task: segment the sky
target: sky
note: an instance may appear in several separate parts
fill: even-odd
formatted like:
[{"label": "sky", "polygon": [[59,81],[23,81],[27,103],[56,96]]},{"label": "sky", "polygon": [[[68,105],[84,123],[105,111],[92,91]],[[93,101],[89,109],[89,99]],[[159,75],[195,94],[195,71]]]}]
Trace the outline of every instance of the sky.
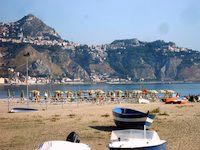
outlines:
[{"label": "sky", "polygon": [[60,34],[63,39],[83,44],[101,44],[110,43],[117,39],[127,39],[136,38],[142,41],[154,41],[159,39],[162,40],[175,42],[178,46],[190,48],[200,51],[200,1],[198,0],[0,0],[0,22],[11,22],[19,20],[24,16],[31,13],[42,20],[48,25],[52,27]]}]

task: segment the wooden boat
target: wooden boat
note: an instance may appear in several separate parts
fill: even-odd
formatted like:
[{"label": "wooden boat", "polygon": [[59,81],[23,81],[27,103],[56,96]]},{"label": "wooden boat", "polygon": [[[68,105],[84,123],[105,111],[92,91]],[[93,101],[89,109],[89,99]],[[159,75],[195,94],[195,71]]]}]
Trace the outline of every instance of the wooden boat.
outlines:
[{"label": "wooden boat", "polygon": [[149,114],[149,112],[146,113],[135,110],[133,110],[128,108],[124,108],[118,107],[120,108],[114,108],[113,111],[114,121],[116,125],[117,126],[123,128],[137,129],[140,128],[140,129],[144,127],[144,125],[149,126],[150,126],[153,121],[153,120],[155,117],[155,115]]},{"label": "wooden boat", "polygon": [[91,150],[89,146],[87,144],[79,143],[80,141],[78,136],[75,132],[71,132],[67,137],[66,141],[47,141],[40,145],[37,149],[38,150]]},{"label": "wooden boat", "polygon": [[118,130],[112,131],[111,136],[110,142],[108,146],[110,150],[166,150],[166,141],[164,140],[160,140],[159,136],[158,135],[155,131],[138,130],[134,129],[130,129],[126,130]]},{"label": "wooden boat", "polygon": [[26,112],[33,112],[38,111],[38,109],[28,108],[13,108],[9,111],[12,113]]}]

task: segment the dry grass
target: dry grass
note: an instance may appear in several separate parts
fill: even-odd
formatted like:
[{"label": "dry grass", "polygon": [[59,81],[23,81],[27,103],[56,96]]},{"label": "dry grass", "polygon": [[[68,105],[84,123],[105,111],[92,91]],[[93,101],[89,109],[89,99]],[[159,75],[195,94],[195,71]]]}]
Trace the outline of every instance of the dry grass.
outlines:
[{"label": "dry grass", "polygon": [[166,112],[160,113],[157,115],[165,116],[169,116],[169,114],[165,111]]},{"label": "dry grass", "polygon": [[178,105],[167,105],[160,103],[152,103],[147,105],[131,104],[116,104],[100,105],[80,104],[77,108],[77,104],[65,104],[63,109],[58,105],[54,105],[48,106],[48,110],[42,111],[45,106],[39,105],[34,105],[34,107],[39,108],[40,112],[26,113],[7,113],[6,104],[0,102],[0,133],[4,133],[0,137],[0,149],[5,150],[13,149],[20,150],[29,150],[34,149],[41,143],[48,140],[65,140],[67,135],[72,131],[77,132],[80,137],[81,142],[88,144],[95,150],[105,150],[109,142],[110,134],[115,127],[112,116],[112,108],[116,107],[117,105],[136,109],[146,112],[149,110],[153,110],[158,114],[152,125],[152,129],[156,130],[162,139],[167,140],[168,146],[168,150],[198,150],[200,146],[199,138],[200,132],[199,123],[200,125],[200,119],[199,115],[193,115],[196,114],[200,114],[200,104],[196,103],[191,107],[184,107],[184,109],[180,109],[176,107]]},{"label": "dry grass", "polygon": [[150,114],[156,114],[160,113],[160,108],[158,108],[160,107],[156,108],[150,111]]},{"label": "dry grass", "polygon": [[109,117],[110,115],[106,113],[106,114],[101,115],[101,117]]}]

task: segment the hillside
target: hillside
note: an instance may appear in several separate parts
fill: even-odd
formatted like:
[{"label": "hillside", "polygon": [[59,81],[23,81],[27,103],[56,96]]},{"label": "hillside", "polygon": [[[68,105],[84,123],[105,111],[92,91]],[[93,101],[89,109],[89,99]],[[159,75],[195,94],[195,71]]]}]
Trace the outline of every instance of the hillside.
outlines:
[{"label": "hillside", "polygon": [[118,73],[122,76],[126,77],[127,75],[137,80],[143,78],[146,80],[168,81],[179,80],[191,81],[200,80],[200,52],[182,48],[177,47],[172,41],[167,43],[163,41],[156,41],[148,43],[146,42],[136,41],[136,39],[131,40],[127,40],[115,41],[111,43],[107,51],[108,55],[107,59],[112,68]]},{"label": "hillside", "polygon": [[5,72],[8,68],[12,68],[17,72],[19,72],[25,75],[26,73],[26,59],[23,55],[27,52],[30,52],[29,63],[29,71],[32,76],[40,76],[67,77],[73,79],[79,78],[88,81],[97,79],[106,80],[113,78],[131,79],[134,81],[138,81],[143,78],[146,81],[200,81],[200,52],[185,48],[178,47],[174,42],[166,42],[161,40],[150,42],[145,42],[135,39],[116,40],[109,44],[93,46],[83,45],[63,40],[54,29],[48,26],[35,16],[29,14],[18,21],[11,23],[0,23],[0,76],[8,76]]}]

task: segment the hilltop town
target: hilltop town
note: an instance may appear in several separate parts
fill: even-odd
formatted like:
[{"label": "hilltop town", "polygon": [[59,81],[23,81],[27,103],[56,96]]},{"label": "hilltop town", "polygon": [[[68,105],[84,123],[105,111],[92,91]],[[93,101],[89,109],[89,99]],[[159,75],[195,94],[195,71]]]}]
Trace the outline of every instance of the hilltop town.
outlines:
[{"label": "hilltop town", "polygon": [[22,56],[29,51],[30,55],[28,59],[29,81],[30,84],[49,83],[70,83],[95,82],[122,83],[137,82],[142,79],[146,82],[150,82],[195,81],[200,81],[200,52],[186,48],[180,47],[173,42],[167,42],[160,40],[150,42],[146,42],[135,39],[128,39],[116,40],[109,44],[95,45],[90,45],[75,43],[75,42],[62,39],[58,33],[39,19],[33,15],[30,14],[15,22],[7,23],[0,23],[0,83],[17,84],[26,84],[27,57]]}]

